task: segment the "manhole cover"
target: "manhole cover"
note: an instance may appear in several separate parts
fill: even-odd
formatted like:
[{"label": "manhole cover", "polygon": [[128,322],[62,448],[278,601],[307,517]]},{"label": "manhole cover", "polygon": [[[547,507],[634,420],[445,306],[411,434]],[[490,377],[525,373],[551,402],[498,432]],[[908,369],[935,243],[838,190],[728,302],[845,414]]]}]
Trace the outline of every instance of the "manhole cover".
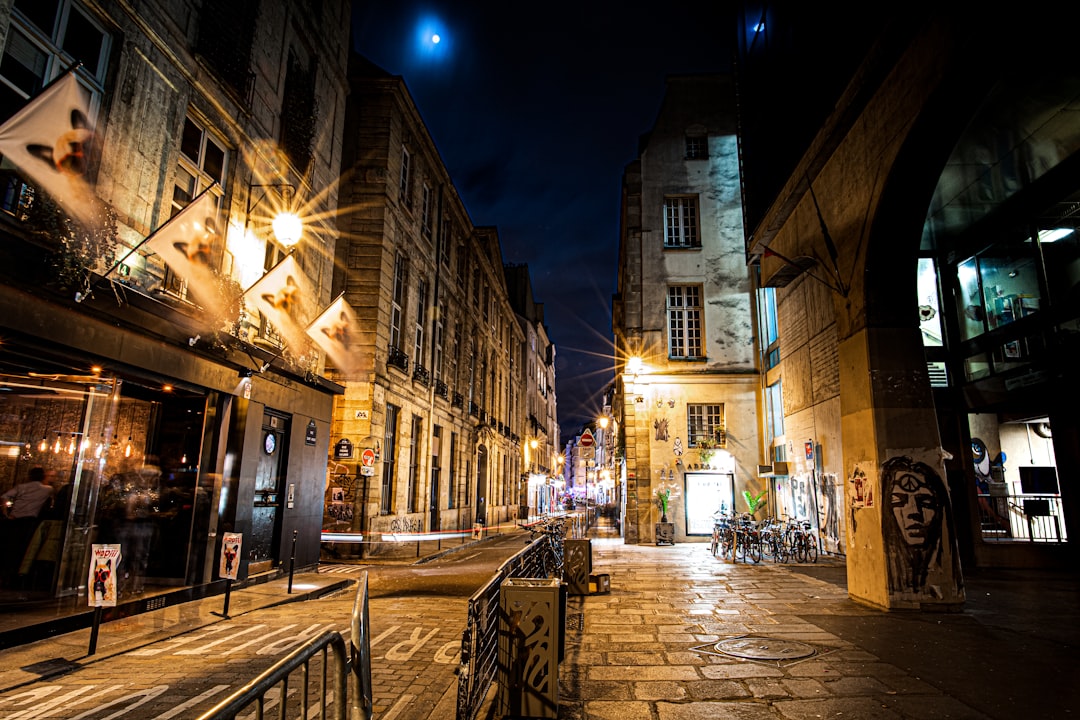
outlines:
[{"label": "manhole cover", "polygon": [[714,646],[717,651],[724,654],[736,657],[754,660],[790,660],[808,657],[815,653],[815,648],[808,644],[796,641],[762,637],[740,637],[721,641]]}]

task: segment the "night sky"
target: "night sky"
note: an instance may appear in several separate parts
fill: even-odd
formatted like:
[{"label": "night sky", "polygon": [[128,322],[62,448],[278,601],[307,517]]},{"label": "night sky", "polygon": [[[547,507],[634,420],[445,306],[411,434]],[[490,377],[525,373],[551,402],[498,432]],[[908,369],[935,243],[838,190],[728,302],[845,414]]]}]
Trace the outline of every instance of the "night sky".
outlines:
[{"label": "night sky", "polygon": [[[616,287],[621,179],[624,166],[636,157],[639,137],[651,129],[663,96],[666,75],[729,70],[731,25],[721,17],[723,3],[666,2],[649,5],[621,2],[562,3],[363,1],[354,2],[354,49],[390,73],[403,77],[474,225],[498,227],[505,262],[528,264],[536,301],[543,303],[548,334],[556,345],[556,389],[563,442],[600,414],[603,391],[613,377],[611,299]],[[432,32],[441,36],[438,45],[431,42]]]}]

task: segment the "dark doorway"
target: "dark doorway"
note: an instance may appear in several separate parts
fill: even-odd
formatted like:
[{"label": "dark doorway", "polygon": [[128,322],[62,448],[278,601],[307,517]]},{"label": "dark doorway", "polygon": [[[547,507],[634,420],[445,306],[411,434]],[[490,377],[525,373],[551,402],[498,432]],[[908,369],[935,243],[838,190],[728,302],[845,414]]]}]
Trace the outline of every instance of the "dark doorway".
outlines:
[{"label": "dark doorway", "polygon": [[287,449],[285,440],[288,436],[288,417],[266,410],[263,417],[261,432],[261,446],[255,480],[252,513],[252,535],[249,553],[249,575],[270,571],[279,558],[282,515],[281,511],[285,474]]}]

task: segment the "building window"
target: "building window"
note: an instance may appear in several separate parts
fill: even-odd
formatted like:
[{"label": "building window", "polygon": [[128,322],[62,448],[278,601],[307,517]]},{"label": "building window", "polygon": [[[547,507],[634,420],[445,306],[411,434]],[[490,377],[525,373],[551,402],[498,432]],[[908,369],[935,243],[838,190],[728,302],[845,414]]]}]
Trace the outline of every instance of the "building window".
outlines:
[{"label": "building window", "polygon": [[441,265],[448,269],[451,267],[451,254],[452,250],[451,243],[451,224],[449,220],[445,219],[441,223],[439,252]]},{"label": "building window", "polygon": [[315,93],[316,80],[315,62],[311,61],[306,68],[294,51],[290,47],[284,85],[281,115],[281,146],[293,165],[301,175],[306,175],[313,153],[313,145],[318,115],[318,108]]},{"label": "building window", "polygon": [[64,1],[16,0],[0,66],[0,120],[5,120],[24,106],[27,100],[38,94],[47,83],[61,74],[71,65],[70,57],[82,63],[79,76],[84,85],[88,86],[93,96],[91,110],[95,109],[103,91],[111,38],[82,6],[69,0]]},{"label": "building window", "polygon": [[441,308],[436,310],[436,316],[434,330],[434,354],[432,371],[435,381],[442,381],[442,371],[444,352],[444,324],[442,318],[443,313]]},{"label": "building window", "polygon": [[917,277],[918,309],[923,345],[927,347],[939,347],[943,345],[943,340],[937,279],[938,277],[935,261],[931,258],[919,258]]},{"label": "building window", "polygon": [[399,254],[395,259],[394,281],[391,310],[389,347],[401,350],[401,341],[403,309],[405,300],[405,290],[408,274],[407,260],[404,256]]},{"label": "building window", "polygon": [[[181,134],[179,151],[170,208],[170,217],[175,216],[203,191],[210,188],[215,198],[215,203],[220,211],[223,199],[228,157],[224,144],[219,141],[200,123],[189,116],[185,118]],[[166,268],[165,289],[184,298],[187,294],[186,282]],[[213,257],[212,263],[215,267],[220,261],[220,257]],[[272,261],[270,250],[268,246],[268,262]]]},{"label": "building window", "polygon": [[776,296],[774,288],[762,288],[759,293],[759,315],[760,333],[764,339],[765,365],[768,370],[779,364],[778,330]]},{"label": "building window", "polygon": [[703,136],[686,136],[686,151],[685,158],[689,160],[694,159],[708,159],[708,146],[707,137]]},{"label": "building window", "polygon": [[766,404],[767,426],[770,436],[767,443],[771,445],[774,440],[784,435],[784,418],[782,396],[782,384],[779,380],[774,384],[767,386],[765,398]]},{"label": "building window", "polygon": [[412,208],[411,183],[411,155],[407,149],[403,147],[402,149],[401,166],[399,182],[399,197],[401,204],[408,208]]},{"label": "building window", "polygon": [[419,483],[422,422],[422,418],[418,415],[413,415],[411,426],[411,445],[407,495],[407,513],[416,513],[419,505]]},{"label": "building window", "polygon": [[702,311],[700,286],[669,286],[668,291],[668,307],[669,357],[673,359],[702,359]]},{"label": "building window", "polygon": [[665,199],[665,247],[672,248],[679,248],[700,247],[698,227],[697,201],[696,197],[680,196],[673,196]]},{"label": "building window", "polygon": [[687,404],[688,424],[687,432],[689,447],[699,447],[703,442],[711,444],[715,447],[724,447],[726,443],[726,429],[724,421],[724,404]]},{"label": "building window", "polygon": [[229,87],[235,95],[246,103],[250,103],[254,74],[249,67],[255,28],[255,21],[258,16],[258,0],[236,0],[235,2],[219,3],[203,2],[200,10],[196,50],[212,67],[215,75]]},{"label": "building window", "polygon": [[430,186],[424,183],[422,187],[421,229],[422,236],[430,242],[432,236],[433,214],[433,194]]},{"label": "building window", "polygon": [[381,485],[380,504],[380,514],[389,514],[393,512],[394,474],[396,470],[395,463],[397,428],[400,409],[396,406],[388,403],[387,408],[383,442],[384,451],[383,470]]},{"label": "building window", "polygon": [[414,344],[414,363],[420,365],[424,356],[424,334],[426,322],[426,311],[428,288],[426,280],[420,280],[418,285]]},{"label": "building window", "polygon": [[455,472],[456,465],[457,451],[456,447],[457,441],[457,433],[451,432],[450,437],[449,455],[447,463],[448,479],[448,509],[454,509],[456,505],[456,493],[457,495],[456,480],[457,476]]}]

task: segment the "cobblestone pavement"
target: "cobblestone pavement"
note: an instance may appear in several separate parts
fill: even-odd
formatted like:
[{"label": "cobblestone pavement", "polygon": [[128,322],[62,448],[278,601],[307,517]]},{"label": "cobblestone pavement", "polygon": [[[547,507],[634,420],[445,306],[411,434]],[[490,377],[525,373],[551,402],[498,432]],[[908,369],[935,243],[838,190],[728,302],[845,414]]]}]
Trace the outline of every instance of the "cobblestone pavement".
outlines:
[{"label": "cobblestone pavement", "polygon": [[[727,718],[740,720],[842,718],[864,720],[1071,717],[1079,706],[1074,647],[1022,637],[1006,638],[961,613],[909,616],[883,612],[852,602],[843,587],[797,572],[797,566],[732,564],[713,558],[704,544],[687,544],[665,547],[624,545],[619,541],[593,539],[593,570],[611,574],[611,594],[571,598],[566,612],[583,614],[583,629],[567,634],[567,655],[560,671],[560,718],[576,720],[689,720]],[[1000,687],[1035,662],[1049,685],[1010,690]],[[879,655],[843,637],[849,634],[879,648]],[[937,636],[968,639],[961,643],[934,643]],[[804,649],[809,646],[809,656],[785,658]],[[902,646],[918,651],[914,661]],[[899,665],[881,656],[896,654]],[[1075,604],[1065,613],[1075,620]],[[1033,698],[1040,712],[1031,715]]]},{"label": "cobblestone pavement", "polygon": [[[843,568],[824,559],[808,574],[809,566],[727,563],[711,556],[705,543],[665,547],[625,545],[619,539],[593,537],[592,571],[610,575],[611,592],[568,599],[565,659],[559,670],[560,720],[809,720],[819,718],[854,718],[858,720],[1002,720],[1025,717],[1068,718],[1080,707],[1080,675],[1076,667],[1078,586],[1075,576],[969,582],[967,608],[959,614],[886,613],[852,602],[841,583],[813,577],[842,577]],[[87,630],[0,652],[0,718],[90,720],[195,718],[298,645],[328,628],[346,633],[356,591],[351,586],[316,600],[315,596],[354,580],[361,568],[334,565],[296,578],[311,598],[280,604],[283,590],[271,583],[234,593],[231,620],[217,618],[221,597],[163,609],[103,626],[98,656],[85,658]],[[465,598],[418,595],[370,600],[375,717],[379,720],[450,719],[455,718],[458,652],[467,611]],[[997,600],[1017,586],[1024,587],[1020,604]]]}]

